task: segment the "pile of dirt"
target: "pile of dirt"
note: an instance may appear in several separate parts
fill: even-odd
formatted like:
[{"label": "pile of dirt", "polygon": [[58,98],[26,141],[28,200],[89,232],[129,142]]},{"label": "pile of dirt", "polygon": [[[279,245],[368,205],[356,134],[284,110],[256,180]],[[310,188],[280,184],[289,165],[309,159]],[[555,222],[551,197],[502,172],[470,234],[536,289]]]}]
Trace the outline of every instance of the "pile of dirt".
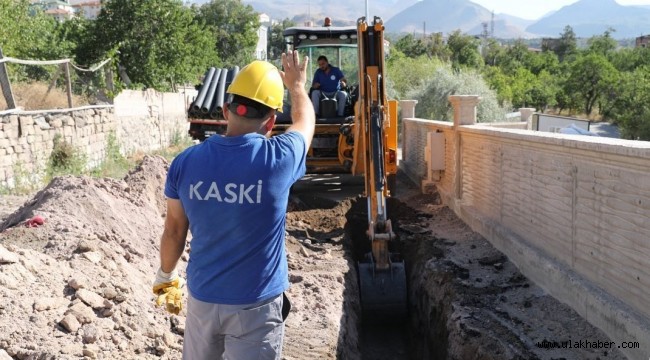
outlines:
[{"label": "pile of dirt", "polygon": [[[150,358],[181,359],[185,309],[178,317],[154,306],[150,287],[158,264],[159,238],[163,228],[165,212],[163,189],[168,164],[165,158],[146,156],[140,165],[122,180],[100,179],[85,177],[58,177],[10,214],[2,213],[0,228],[0,359],[72,359],[83,358],[119,359]],[[357,285],[353,266],[344,255],[343,224],[350,202],[324,204],[323,200],[306,198],[293,200],[287,222],[287,245],[292,287],[288,292],[294,307],[286,324],[285,359],[334,359],[342,350],[351,355],[357,351],[356,315],[351,309],[358,308],[357,295],[347,293]],[[26,226],[36,215],[45,220],[42,225]],[[178,265],[183,275],[187,258],[186,252]],[[11,208],[11,203],[5,203],[3,209]]]},{"label": "pile of dirt", "polygon": [[[160,157],[146,157],[141,165],[123,180],[99,179],[84,177],[58,177],[5,220],[0,226],[0,349],[10,356],[18,359],[75,358],[128,358],[164,355],[171,358],[180,358],[183,328],[182,317],[171,317],[153,306],[150,285],[158,263],[158,244],[163,224],[162,192],[167,166],[166,160]],[[38,215],[46,221],[43,225],[32,227],[25,226],[26,221]]]}]

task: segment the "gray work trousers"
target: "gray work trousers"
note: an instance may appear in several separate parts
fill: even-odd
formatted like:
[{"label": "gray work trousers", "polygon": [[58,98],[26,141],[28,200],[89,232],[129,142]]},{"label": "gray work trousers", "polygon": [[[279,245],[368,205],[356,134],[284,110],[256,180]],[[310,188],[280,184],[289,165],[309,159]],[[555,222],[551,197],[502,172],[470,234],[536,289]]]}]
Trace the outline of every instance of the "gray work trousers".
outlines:
[{"label": "gray work trousers", "polygon": [[202,302],[188,295],[188,302],[183,349],[183,359],[190,360],[205,359],[244,360],[277,360],[281,359],[284,330],[282,314],[283,296],[281,295],[259,303],[246,305],[225,305]]},{"label": "gray work trousers", "polygon": [[346,101],[347,97],[347,93],[344,91],[338,91],[329,93],[327,92],[322,92],[319,90],[313,90],[311,96],[312,103],[316,114],[320,116],[320,107],[321,93],[329,98],[336,98],[337,102],[337,116],[341,117],[344,116],[345,106]]}]

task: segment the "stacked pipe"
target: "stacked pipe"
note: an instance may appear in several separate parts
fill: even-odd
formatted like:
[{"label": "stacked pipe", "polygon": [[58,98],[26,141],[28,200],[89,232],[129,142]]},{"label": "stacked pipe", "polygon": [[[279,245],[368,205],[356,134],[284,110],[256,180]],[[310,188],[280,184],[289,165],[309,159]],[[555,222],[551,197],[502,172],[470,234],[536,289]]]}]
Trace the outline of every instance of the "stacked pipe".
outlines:
[{"label": "stacked pipe", "polygon": [[206,72],[203,78],[203,82],[198,90],[198,94],[190,106],[189,113],[190,117],[205,119],[224,119],[223,114],[223,105],[227,98],[226,90],[239,71],[239,66],[235,66],[231,69],[210,67]]}]

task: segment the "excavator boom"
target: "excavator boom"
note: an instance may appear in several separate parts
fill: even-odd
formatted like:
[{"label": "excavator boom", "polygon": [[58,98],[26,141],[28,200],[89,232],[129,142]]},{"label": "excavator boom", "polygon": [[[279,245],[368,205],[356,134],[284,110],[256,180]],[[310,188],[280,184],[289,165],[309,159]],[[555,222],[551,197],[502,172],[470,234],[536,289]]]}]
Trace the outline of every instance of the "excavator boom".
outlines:
[{"label": "excavator boom", "polygon": [[365,190],[368,206],[368,224],[367,235],[371,245],[371,252],[358,264],[361,294],[361,303],[365,319],[373,321],[400,320],[405,318],[407,311],[407,297],[405,267],[398,254],[391,253],[389,245],[396,238],[387,212],[387,198],[390,194],[388,183],[388,175],[396,173],[396,103],[387,101],[385,90],[383,23],[380,18],[375,17],[372,24],[368,24],[364,16],[357,21],[358,39],[359,77],[359,98],[355,112],[355,137],[356,155],[355,162],[364,166],[353,166],[354,169],[362,168],[365,179]]}]

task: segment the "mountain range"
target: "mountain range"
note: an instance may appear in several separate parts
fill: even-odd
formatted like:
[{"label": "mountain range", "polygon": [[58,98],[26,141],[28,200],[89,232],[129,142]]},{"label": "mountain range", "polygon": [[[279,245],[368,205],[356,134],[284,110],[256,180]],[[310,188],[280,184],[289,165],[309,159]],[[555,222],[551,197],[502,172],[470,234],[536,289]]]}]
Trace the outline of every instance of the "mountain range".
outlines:
[{"label": "mountain range", "polygon": [[337,26],[354,24],[358,18],[365,15],[367,2],[369,16],[382,16],[388,33],[427,33],[440,32],[447,33],[459,30],[471,35],[479,35],[486,30],[495,37],[507,39],[512,38],[559,37],[567,25],[571,26],[577,36],[585,38],[601,34],[610,29],[615,29],[610,35],[615,38],[632,38],[650,33],[650,8],[646,6],[622,6],[614,0],[582,0],[556,10],[536,20],[527,20],[504,13],[494,14],[486,8],[469,0],[376,0],[370,1],[330,0],[326,2],[287,0],[266,1],[258,0],[241,0],[246,4],[250,4],[256,11],[265,13],[274,19],[281,20],[287,18],[291,19],[302,25],[306,20],[311,20],[318,24],[327,15]]}]

